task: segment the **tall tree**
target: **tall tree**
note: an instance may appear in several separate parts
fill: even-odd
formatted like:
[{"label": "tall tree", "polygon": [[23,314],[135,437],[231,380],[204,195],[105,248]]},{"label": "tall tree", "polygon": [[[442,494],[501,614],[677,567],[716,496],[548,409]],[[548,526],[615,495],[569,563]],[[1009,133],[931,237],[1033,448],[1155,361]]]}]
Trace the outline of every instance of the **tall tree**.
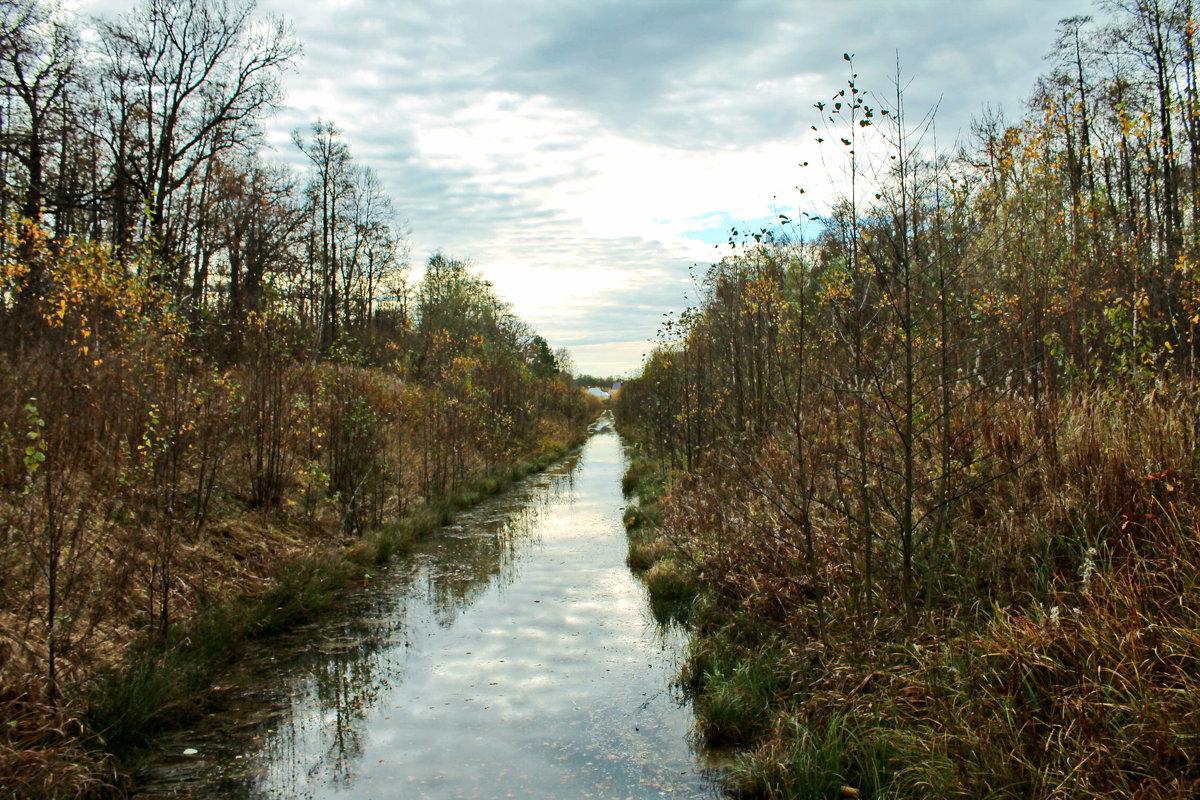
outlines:
[{"label": "tall tree", "polygon": [[314,167],[310,190],[313,207],[314,238],[320,237],[316,247],[310,250],[310,272],[314,273],[313,288],[319,291],[317,302],[317,339],[319,348],[323,351],[337,341],[339,305],[338,270],[339,221],[344,210],[340,205],[350,195],[353,168],[351,154],[339,128],[332,122],[319,120],[312,125],[310,139],[304,140],[299,131],[293,131],[293,141],[309,159]]},{"label": "tall tree", "polygon": [[300,51],[282,20],[256,24],[252,19],[253,2],[238,5],[226,0],[147,0],[141,8],[116,21],[101,24],[106,79],[107,141],[115,167],[116,203],[135,204],[141,209],[126,209],[125,229],[116,231],[118,245],[130,244],[133,220],[143,211],[145,234],[161,258],[177,254],[181,232],[168,224],[173,195],[201,172],[206,163],[220,153],[249,143],[257,133],[256,123],[280,98],[279,74]]}]

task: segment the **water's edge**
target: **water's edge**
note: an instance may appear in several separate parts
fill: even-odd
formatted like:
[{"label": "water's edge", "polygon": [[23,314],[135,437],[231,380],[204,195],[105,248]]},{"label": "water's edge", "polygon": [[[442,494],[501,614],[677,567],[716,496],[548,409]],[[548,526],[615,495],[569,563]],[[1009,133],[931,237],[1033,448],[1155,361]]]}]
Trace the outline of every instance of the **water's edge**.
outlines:
[{"label": "water's edge", "polygon": [[620,479],[625,464],[622,442],[606,431],[563,460],[477,506],[388,565],[321,620],[264,643],[235,668],[219,710],[198,725],[166,735],[138,776],[138,797],[370,797],[401,780],[409,797],[557,797],[565,796],[718,797],[715,780],[689,744],[692,714],[672,684],[684,643],[683,632],[654,624],[642,589],[626,567]]}]

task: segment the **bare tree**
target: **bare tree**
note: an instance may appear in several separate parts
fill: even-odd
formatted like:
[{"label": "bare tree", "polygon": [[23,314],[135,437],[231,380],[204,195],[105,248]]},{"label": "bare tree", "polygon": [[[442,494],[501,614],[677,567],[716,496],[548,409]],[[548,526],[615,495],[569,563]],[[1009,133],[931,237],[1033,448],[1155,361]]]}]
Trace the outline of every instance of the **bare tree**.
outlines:
[{"label": "bare tree", "polygon": [[349,148],[342,137],[340,129],[332,122],[319,120],[312,125],[311,138],[305,141],[298,130],[293,132],[293,141],[313,163],[314,173],[310,190],[312,196],[314,224],[319,220],[319,232],[320,240],[317,251],[311,254],[310,263],[318,270],[315,281],[320,283],[318,307],[317,340],[320,349],[325,350],[337,340],[338,307],[337,238],[339,203],[349,195],[352,162]]},{"label": "bare tree", "polygon": [[40,221],[46,196],[46,167],[57,142],[54,117],[62,108],[70,87],[78,82],[77,60],[79,48],[74,32],[55,9],[42,7],[34,0],[5,0],[0,6],[0,86],[7,97],[17,100],[20,109],[5,120],[4,134],[0,141],[6,150],[12,153],[24,169],[24,195],[19,209],[22,216],[34,222]]},{"label": "bare tree", "polygon": [[[115,182],[133,192],[118,191],[118,202],[136,202],[144,208],[146,233],[159,255],[171,256],[174,245],[167,222],[171,198],[214,156],[252,141],[257,132],[256,121],[280,99],[279,74],[300,52],[283,21],[256,24],[252,20],[253,3],[236,5],[226,0],[148,0],[140,10],[101,27],[108,86],[105,99],[108,119],[108,143],[117,172]],[[127,245],[131,230],[118,231],[118,244]]]}]

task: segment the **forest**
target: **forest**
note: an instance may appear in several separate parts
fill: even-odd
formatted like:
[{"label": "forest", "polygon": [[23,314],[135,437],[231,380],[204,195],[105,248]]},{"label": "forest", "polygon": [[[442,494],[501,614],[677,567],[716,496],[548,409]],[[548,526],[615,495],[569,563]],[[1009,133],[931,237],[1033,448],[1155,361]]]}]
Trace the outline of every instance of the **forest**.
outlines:
[{"label": "forest", "polygon": [[1200,426],[1200,117],[1195,6],[1190,0],[1114,0],[1097,4],[1095,16],[1062,19],[1046,68],[1018,122],[983,113],[960,145],[938,147],[935,109],[906,107],[906,75],[858,76],[851,53],[844,55],[846,81],[813,101],[811,135],[823,144],[826,168],[845,190],[821,215],[782,214],[771,228],[732,232],[724,258],[708,272],[703,301],[667,324],[640,377],[626,383],[618,398],[618,423],[639,449],[625,484],[641,501],[630,513],[632,566],[698,630],[684,674],[707,742],[738,748],[733,781],[751,797],[1185,798],[1200,795]]},{"label": "forest", "polygon": [[85,36],[59,6],[35,0],[0,1],[0,465],[0,795],[28,797],[101,797],[120,788],[121,754],[168,720],[187,719],[240,642],[304,619],[346,580],[369,580],[368,569],[466,504],[563,451],[597,412],[573,386],[565,364],[466,261],[438,253],[429,258],[419,280],[412,279],[405,231],[377,173],[357,160],[335,121],[319,120],[292,135],[309,168],[292,170],[264,156],[263,127],[281,100],[281,78],[301,53],[284,22],[256,17],[252,5],[222,0],[148,0]]}]

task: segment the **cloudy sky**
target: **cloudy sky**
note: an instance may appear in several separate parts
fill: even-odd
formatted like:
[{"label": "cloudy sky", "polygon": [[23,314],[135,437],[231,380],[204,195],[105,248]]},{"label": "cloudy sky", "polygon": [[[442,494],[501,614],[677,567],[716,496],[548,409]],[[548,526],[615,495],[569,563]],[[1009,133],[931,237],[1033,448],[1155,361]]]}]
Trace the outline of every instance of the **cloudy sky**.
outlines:
[{"label": "cloudy sky", "polygon": [[[277,157],[301,165],[289,132],[322,117],[340,125],[358,160],[378,170],[411,234],[413,260],[419,265],[433,250],[470,260],[554,347],[568,346],[581,373],[620,374],[636,369],[663,319],[696,298],[695,279],[715,258],[731,227],[762,226],[779,215],[818,210],[837,190],[837,171],[814,143],[815,102],[829,100],[848,79],[843,52],[853,53],[862,89],[891,94],[897,58],[906,79],[909,114],[937,106],[937,143],[951,144],[988,105],[1018,121],[1061,18],[1092,11],[1087,0],[417,0],[260,0],[259,12],[287,17],[304,46],[304,57],[287,79],[287,104],[268,127]],[[133,5],[116,0],[79,0],[83,13],[109,14]]]}]

